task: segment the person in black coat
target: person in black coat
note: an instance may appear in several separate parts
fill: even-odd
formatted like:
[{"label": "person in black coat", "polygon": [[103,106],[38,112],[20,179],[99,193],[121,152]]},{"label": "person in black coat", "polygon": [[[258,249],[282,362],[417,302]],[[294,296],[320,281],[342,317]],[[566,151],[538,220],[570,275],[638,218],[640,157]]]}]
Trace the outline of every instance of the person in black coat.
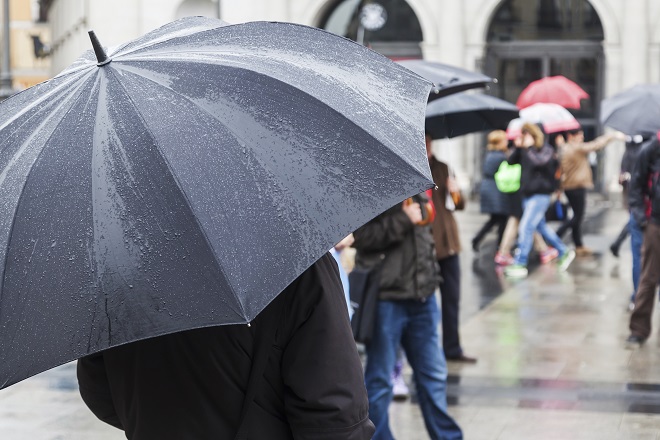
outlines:
[{"label": "person in black coat", "polygon": [[[78,363],[78,379],[83,400],[98,418],[124,431],[129,440],[234,439],[241,425],[245,439],[291,440],[296,439],[332,440],[365,440],[373,438],[374,426],[368,418],[368,403],[362,368],[351,331],[337,265],[331,254],[326,254],[292,283],[248,325],[231,325],[203,328],[161,336],[117,347],[80,359]],[[257,359],[256,345],[269,350],[263,357],[265,364],[255,383],[251,377],[252,360]],[[253,399],[245,398],[250,382],[254,392]]]},{"label": "person in black coat", "polygon": [[499,191],[495,182],[495,174],[498,170],[501,164],[507,160],[508,141],[506,132],[502,130],[495,130],[488,134],[487,154],[484,161],[482,179],[480,186],[480,202],[481,212],[491,216],[477,233],[472,240],[472,249],[477,252],[480,244],[483,239],[493,227],[497,226],[498,235],[497,244],[501,242],[509,215],[509,209],[507,195]]}]

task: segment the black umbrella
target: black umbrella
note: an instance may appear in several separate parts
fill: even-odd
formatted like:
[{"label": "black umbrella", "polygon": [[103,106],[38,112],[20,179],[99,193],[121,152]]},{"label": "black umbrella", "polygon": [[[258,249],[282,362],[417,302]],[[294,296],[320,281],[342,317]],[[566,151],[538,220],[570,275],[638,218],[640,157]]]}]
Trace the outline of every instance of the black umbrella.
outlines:
[{"label": "black umbrella", "polygon": [[438,99],[428,104],[426,112],[426,130],[433,139],[450,138],[471,133],[496,129],[506,129],[509,122],[520,115],[518,109],[514,104],[489,95],[460,93]]},{"label": "black umbrella", "polygon": [[476,88],[486,87],[490,84],[495,83],[495,79],[480,73],[441,63],[415,59],[417,60],[402,60],[397,62],[401,65],[434,83],[434,86],[429,97],[430,101],[459,92]]},{"label": "black umbrella", "polygon": [[423,143],[423,118],[430,84],[375,52],[322,30],[293,24],[258,22],[236,25],[199,17],[178,20],[107,54],[95,46],[98,61],[91,51],[55,78],[11,97],[0,105],[0,281],[0,384],[3,388],[29,376],[90,353],[140,339],[203,326],[250,322],[274,297],[340,239],[392,205],[433,185]]},{"label": "black umbrella", "polygon": [[641,134],[654,134],[660,130],[660,84],[648,84],[646,85],[638,85],[602,101],[601,114],[601,121],[603,124],[630,135]]}]

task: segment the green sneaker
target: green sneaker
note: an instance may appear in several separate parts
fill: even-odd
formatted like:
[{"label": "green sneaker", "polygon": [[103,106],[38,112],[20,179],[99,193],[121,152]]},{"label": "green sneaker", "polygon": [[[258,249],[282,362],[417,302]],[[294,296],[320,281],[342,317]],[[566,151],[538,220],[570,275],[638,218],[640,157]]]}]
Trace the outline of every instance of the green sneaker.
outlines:
[{"label": "green sneaker", "polygon": [[566,271],[569,266],[574,259],[575,259],[576,255],[575,251],[571,249],[567,251],[564,255],[560,256],[558,260],[558,267],[560,271]]},{"label": "green sneaker", "polygon": [[528,274],[528,270],[526,266],[522,265],[515,265],[515,264],[506,267],[504,271],[505,276],[509,278],[525,278]]}]

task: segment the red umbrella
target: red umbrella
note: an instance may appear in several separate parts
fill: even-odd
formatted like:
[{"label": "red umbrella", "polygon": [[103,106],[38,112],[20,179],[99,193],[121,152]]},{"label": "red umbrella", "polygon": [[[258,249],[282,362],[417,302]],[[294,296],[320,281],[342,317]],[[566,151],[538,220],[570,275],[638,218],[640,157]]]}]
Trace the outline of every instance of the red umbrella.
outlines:
[{"label": "red umbrella", "polygon": [[574,82],[563,76],[559,75],[557,76],[547,77],[531,82],[521,93],[516,104],[518,108],[523,109],[537,103],[552,103],[560,105],[565,108],[580,109],[580,100],[590,98],[589,94]]}]

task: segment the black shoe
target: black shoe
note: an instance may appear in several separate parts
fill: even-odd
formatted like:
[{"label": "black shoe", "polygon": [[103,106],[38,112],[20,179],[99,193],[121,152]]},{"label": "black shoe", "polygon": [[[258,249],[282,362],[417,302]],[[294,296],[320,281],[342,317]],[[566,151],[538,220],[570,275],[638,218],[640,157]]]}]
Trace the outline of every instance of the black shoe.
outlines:
[{"label": "black shoe", "polygon": [[612,254],[616,257],[619,257],[619,247],[615,244],[617,243],[613,243],[610,247],[610,250]]},{"label": "black shoe", "polygon": [[647,339],[637,335],[632,334],[626,339],[626,343],[630,345],[642,345],[645,341]]}]

